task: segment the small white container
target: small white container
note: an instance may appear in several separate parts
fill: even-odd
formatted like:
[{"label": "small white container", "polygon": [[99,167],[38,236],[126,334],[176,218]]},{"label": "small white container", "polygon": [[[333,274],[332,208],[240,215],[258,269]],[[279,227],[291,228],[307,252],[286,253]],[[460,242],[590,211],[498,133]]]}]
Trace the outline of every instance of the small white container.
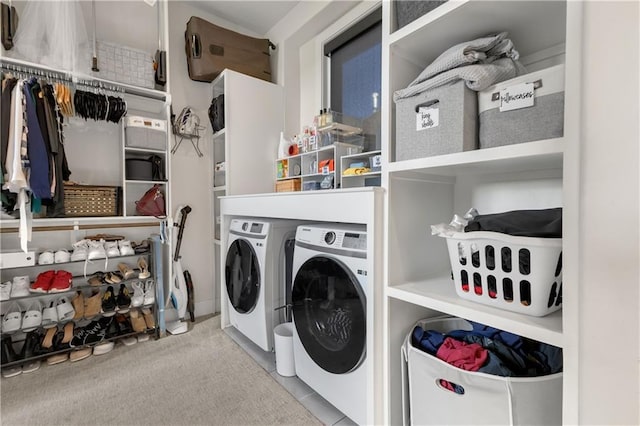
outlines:
[{"label": "small white container", "polygon": [[276,370],[281,376],[288,377],[296,376],[293,348],[293,322],[286,322],[281,324],[280,324],[274,328],[274,345],[276,361]]}]

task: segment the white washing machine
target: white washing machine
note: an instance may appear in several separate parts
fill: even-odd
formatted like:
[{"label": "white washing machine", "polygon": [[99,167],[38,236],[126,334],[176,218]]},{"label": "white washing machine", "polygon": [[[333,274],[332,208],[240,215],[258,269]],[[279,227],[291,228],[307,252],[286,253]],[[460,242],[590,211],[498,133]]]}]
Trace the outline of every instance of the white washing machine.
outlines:
[{"label": "white washing machine", "polygon": [[357,225],[326,224],[322,225],[302,225],[297,228],[293,266],[294,280],[292,290],[294,333],[293,339],[295,367],[297,376],[357,424],[367,424],[367,388],[373,384],[367,382],[367,314],[367,297],[372,297],[373,293],[367,286],[367,239],[365,226]]},{"label": "white washing machine", "polygon": [[272,351],[274,346],[273,329],[283,321],[285,310],[273,311],[285,304],[285,291],[287,280],[291,281],[291,272],[287,273],[287,241],[293,242],[299,222],[283,220],[245,219],[232,219],[229,230],[225,269],[225,273],[228,302],[229,322],[239,331],[265,351]]}]

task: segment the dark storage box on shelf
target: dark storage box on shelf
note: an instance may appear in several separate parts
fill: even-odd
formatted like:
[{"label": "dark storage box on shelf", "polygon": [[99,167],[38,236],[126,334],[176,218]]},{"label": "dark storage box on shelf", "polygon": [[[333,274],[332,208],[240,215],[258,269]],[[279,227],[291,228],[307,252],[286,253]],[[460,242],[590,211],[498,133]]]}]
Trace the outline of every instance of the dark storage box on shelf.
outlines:
[{"label": "dark storage box on shelf", "polygon": [[472,150],[477,148],[477,93],[467,88],[463,80],[456,83],[431,89],[414,96],[396,101],[396,161],[400,161]]},{"label": "dark storage box on shelf", "polygon": [[[562,137],[564,120],[564,65],[558,65],[546,69],[520,76],[510,80],[499,83],[478,93],[479,123],[479,148],[487,148],[505,145]],[[532,105],[517,109],[509,110],[507,104],[514,103],[515,97],[528,97],[531,101]],[[531,83],[528,88],[519,85]],[[507,107],[501,112],[501,104]]]},{"label": "dark storage box on shelf", "polygon": [[446,2],[448,0],[438,0],[434,1],[430,0],[396,0],[394,1],[397,24],[397,29],[399,29],[410,23]]},{"label": "dark storage box on shelf", "polygon": [[[409,380],[403,387],[409,391],[403,396],[410,411],[411,424],[435,425],[448,424],[477,424],[496,425],[500,424],[523,425],[534,424],[541,425],[562,424],[562,390],[563,372],[533,377],[505,377],[458,368],[412,345],[412,333],[409,333],[404,342],[402,349],[406,363],[407,374],[403,374],[403,380]],[[418,324],[425,330],[432,330],[442,333],[448,333],[454,330],[471,330],[471,324],[463,319],[450,317],[442,318],[420,320]]]},{"label": "dark storage box on shelf", "polygon": [[88,217],[117,216],[121,214],[121,187],[113,186],[101,186],[68,184],[64,183],[64,198],[65,216],[72,217]]}]

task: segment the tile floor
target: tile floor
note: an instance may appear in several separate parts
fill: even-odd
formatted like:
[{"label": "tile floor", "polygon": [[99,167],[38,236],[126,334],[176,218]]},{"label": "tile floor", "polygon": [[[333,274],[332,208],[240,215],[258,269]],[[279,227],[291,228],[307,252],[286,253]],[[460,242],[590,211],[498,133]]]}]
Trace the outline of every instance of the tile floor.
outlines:
[{"label": "tile floor", "polygon": [[229,326],[223,330],[263,368],[279,383],[319,420],[326,425],[335,426],[348,426],[356,424],[343,414],[306,384],[296,377],[284,377],[279,375],[276,370],[275,359],[275,353],[271,352],[265,352],[233,327]]}]

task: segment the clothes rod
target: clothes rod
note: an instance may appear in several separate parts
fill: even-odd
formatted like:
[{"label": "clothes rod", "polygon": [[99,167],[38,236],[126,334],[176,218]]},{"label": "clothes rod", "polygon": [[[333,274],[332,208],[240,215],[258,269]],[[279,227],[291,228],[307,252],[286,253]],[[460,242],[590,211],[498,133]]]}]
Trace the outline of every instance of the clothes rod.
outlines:
[{"label": "clothes rod", "polygon": [[[59,231],[72,231],[77,230],[98,229],[121,228],[153,227],[159,226],[159,222],[140,222],[142,223],[106,224],[96,224],[74,225],[45,226],[33,227],[32,230],[34,232]],[[14,233],[19,231],[19,227],[10,227],[6,228],[0,228],[0,233]]]},{"label": "clothes rod", "polygon": [[140,88],[126,84],[86,75],[76,74],[68,71],[60,70],[37,64],[6,58],[0,58],[0,68],[7,71],[10,71],[53,79],[62,80],[76,84],[101,88],[165,102],[169,99],[169,95],[163,92],[151,89]]}]

